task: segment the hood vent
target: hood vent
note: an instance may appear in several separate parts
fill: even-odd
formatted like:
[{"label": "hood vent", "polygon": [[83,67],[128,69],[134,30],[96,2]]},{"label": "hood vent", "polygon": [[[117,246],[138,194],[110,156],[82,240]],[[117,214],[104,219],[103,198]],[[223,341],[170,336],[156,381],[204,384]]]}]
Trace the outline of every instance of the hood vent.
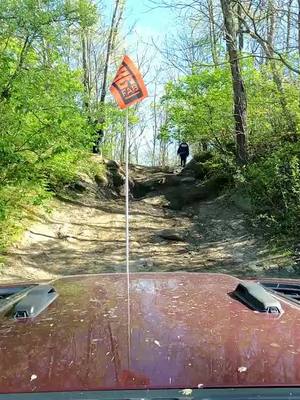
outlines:
[{"label": "hood vent", "polygon": [[30,290],[15,306],[13,311],[13,315],[15,319],[22,319],[22,320],[35,317],[38,315],[45,309],[58,297],[58,293],[56,292],[55,288],[50,285],[40,285]]},{"label": "hood vent", "polygon": [[284,297],[287,299],[292,301],[299,305],[300,303],[300,285],[298,284],[283,283],[283,282],[279,283],[275,282],[261,282],[260,284],[267,290]]},{"label": "hood vent", "polygon": [[241,282],[236,289],[232,294],[232,295],[240,300],[247,305],[252,309],[257,311],[266,313],[279,314],[283,312],[280,302],[264,289],[260,284],[252,282]]}]

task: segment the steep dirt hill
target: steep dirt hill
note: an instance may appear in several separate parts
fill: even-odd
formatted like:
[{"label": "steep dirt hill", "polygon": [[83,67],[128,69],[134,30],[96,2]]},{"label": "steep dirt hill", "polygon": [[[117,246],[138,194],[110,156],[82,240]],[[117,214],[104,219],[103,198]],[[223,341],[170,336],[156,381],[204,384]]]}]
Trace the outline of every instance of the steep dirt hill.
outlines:
[{"label": "steep dirt hill", "polygon": [[[171,170],[137,166],[131,166],[131,203],[130,207],[131,239],[131,271],[198,271],[223,272],[241,276],[262,276],[267,275],[298,276],[299,272],[291,259],[280,254],[271,254],[264,242],[249,231],[246,216],[233,202],[228,196],[220,195],[222,183],[213,186],[213,196],[209,195],[205,186],[190,174]],[[0,279],[4,281],[47,279],[57,276],[86,273],[117,272],[125,271],[125,227],[123,186],[124,178],[122,169],[115,162],[108,162],[108,178],[82,179],[53,201],[54,211],[50,214],[42,213],[36,216],[36,220],[24,234],[22,240],[5,254],[5,263],[2,267]]]}]

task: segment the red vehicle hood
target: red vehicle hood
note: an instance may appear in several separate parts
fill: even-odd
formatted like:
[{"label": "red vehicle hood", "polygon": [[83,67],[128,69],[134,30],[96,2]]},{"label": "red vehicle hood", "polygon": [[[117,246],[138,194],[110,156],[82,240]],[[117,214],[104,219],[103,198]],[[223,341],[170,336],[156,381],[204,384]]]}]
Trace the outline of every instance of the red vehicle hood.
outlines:
[{"label": "red vehicle hood", "polygon": [[270,386],[300,385],[300,309],[287,303],[282,303],[285,312],[280,318],[255,312],[230,297],[229,293],[235,289],[238,279],[226,275],[181,273],[173,274],[135,274],[131,276],[130,317],[128,312],[126,275],[120,274],[73,277],[58,280],[53,283],[60,295],[55,302],[35,320],[26,323],[3,318],[0,328],[0,392],[62,391],[146,388],[188,388],[207,387]]}]

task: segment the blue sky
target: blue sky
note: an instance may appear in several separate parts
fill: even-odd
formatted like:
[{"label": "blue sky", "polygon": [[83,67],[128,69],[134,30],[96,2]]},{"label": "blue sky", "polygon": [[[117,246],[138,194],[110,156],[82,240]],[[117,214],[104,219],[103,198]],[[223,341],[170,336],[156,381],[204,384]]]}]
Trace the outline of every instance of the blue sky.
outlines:
[{"label": "blue sky", "polygon": [[[175,31],[176,27],[176,20],[174,14],[170,9],[162,8],[152,8],[154,7],[149,0],[126,0],[126,4],[123,31],[125,35],[134,26],[133,30],[129,36],[126,36],[124,44],[128,55],[137,63],[137,56],[142,56],[146,54],[147,61],[142,70],[142,74],[151,61],[150,69],[145,77],[145,81],[148,88],[149,96],[141,105],[142,109],[147,114],[151,115],[151,102],[153,101],[154,89],[153,78],[156,73],[156,69],[163,64],[162,56],[152,43],[152,41],[161,49],[166,35]],[[153,123],[150,121],[144,133],[140,147],[140,152],[143,163],[147,158],[149,146],[153,136]],[[115,0],[104,0],[106,7],[106,15],[109,22]],[[161,75],[156,89],[158,96],[162,94],[164,90],[164,81],[169,79],[162,76]],[[164,71],[160,72],[163,76]]]},{"label": "blue sky", "polygon": [[154,9],[152,4],[147,0],[127,0],[126,7],[126,13],[127,27],[135,23],[137,28],[139,32],[145,31],[145,35],[148,36],[152,34],[156,36],[163,35],[169,30],[171,26],[174,22],[172,13],[169,9],[163,8],[158,8]]},{"label": "blue sky", "polygon": [[[158,49],[164,50],[165,46],[166,36],[172,35],[176,30],[176,17],[172,9],[154,6],[150,0],[126,0],[125,16],[124,21],[124,33],[128,32],[129,29],[133,27],[131,34],[126,39],[126,49],[133,60],[137,61],[137,55],[148,60],[148,66],[151,61],[151,71],[147,74],[146,83],[150,82],[158,69],[163,65],[163,57]],[[162,70],[158,82],[158,93],[164,86],[159,83],[163,78]],[[150,97],[151,95],[151,87],[148,87]],[[142,73],[144,69],[142,66]]]},{"label": "blue sky", "polygon": [[[158,48],[162,48],[165,41],[166,35],[170,35],[175,32],[177,28],[176,23],[178,23],[172,9],[160,7],[158,7],[152,4],[151,0],[125,0],[125,13],[123,21],[123,32],[125,37],[124,50],[135,59],[135,55],[140,52],[143,53],[143,47],[148,43],[147,49],[151,52],[155,52],[155,58],[158,64],[161,64],[161,58],[152,43],[153,41],[157,46]],[[115,0],[102,0],[105,8],[104,9],[105,18],[109,25],[111,18],[113,9],[115,4]],[[153,0],[160,4],[159,0]],[[130,36],[127,32],[131,32]]]},{"label": "blue sky", "polygon": [[[134,30],[127,40],[130,48],[130,55],[135,60],[137,53],[143,53],[146,48],[148,61],[151,62],[151,68],[145,79],[148,88],[149,98],[143,102],[142,106],[147,115],[151,113],[151,103],[153,99],[154,89],[154,83],[149,83],[156,73],[156,69],[162,65],[162,56],[152,43],[153,42],[160,48],[164,47],[164,42],[165,36],[175,30],[176,24],[175,16],[170,9],[164,8],[154,8],[153,4],[148,0],[126,0],[125,31],[134,25]],[[149,120],[149,124],[144,133],[141,144],[140,153],[144,162],[147,158],[149,149],[149,143],[151,143],[153,136],[153,122]],[[156,89],[159,96],[164,92],[164,77],[161,75]]]}]

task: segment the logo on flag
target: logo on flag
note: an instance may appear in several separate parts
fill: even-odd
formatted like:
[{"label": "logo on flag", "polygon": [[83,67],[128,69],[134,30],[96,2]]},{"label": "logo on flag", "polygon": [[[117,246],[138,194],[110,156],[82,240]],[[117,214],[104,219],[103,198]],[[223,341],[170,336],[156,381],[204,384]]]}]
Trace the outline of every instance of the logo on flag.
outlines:
[{"label": "logo on flag", "polygon": [[112,84],[110,90],[112,94],[115,98],[120,108],[123,109],[129,107],[129,106],[141,101],[148,96],[148,92],[143,80],[142,76],[140,72],[129,57],[125,55],[119,68]]}]

